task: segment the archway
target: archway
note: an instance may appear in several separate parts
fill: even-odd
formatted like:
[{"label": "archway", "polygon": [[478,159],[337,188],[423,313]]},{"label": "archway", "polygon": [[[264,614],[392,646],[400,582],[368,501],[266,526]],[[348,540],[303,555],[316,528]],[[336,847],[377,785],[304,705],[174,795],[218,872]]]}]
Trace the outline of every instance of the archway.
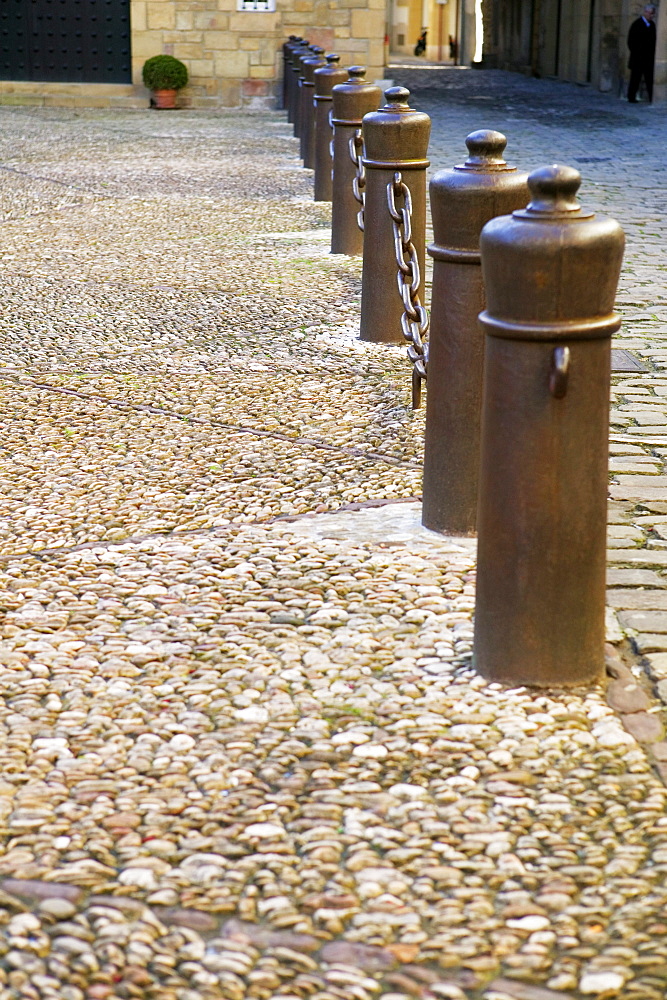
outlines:
[{"label": "archway", "polygon": [[463,61],[462,34],[464,30],[464,11],[467,0],[390,0],[388,21],[389,49],[390,57],[407,57],[414,56],[414,48],[423,28],[427,28],[427,44],[423,57],[425,61],[442,63],[446,65],[459,65]]}]

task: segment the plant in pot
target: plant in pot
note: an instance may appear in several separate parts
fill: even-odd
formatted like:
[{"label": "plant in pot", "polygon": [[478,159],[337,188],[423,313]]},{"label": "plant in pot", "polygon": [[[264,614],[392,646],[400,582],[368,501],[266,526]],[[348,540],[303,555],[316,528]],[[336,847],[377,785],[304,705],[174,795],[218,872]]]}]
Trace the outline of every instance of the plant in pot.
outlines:
[{"label": "plant in pot", "polygon": [[161,54],[150,58],[144,63],[142,74],[144,84],[153,94],[151,102],[152,106],[159,109],[171,109],[176,107],[176,92],[186,86],[188,81],[188,71],[185,65],[179,60],[171,55]]}]

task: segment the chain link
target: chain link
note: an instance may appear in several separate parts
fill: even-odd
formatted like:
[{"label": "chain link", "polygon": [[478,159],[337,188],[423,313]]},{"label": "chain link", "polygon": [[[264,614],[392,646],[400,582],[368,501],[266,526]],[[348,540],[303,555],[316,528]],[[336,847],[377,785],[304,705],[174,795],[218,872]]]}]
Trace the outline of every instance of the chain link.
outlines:
[{"label": "chain link", "polygon": [[[392,219],[397,272],[398,289],[404,308],[401,323],[402,332],[408,343],[407,355],[413,366],[412,377],[412,407],[417,410],[421,404],[421,382],[427,379],[428,351],[427,337],[429,326],[429,315],[421,302],[419,294],[421,279],[418,256],[411,238],[412,202],[410,190],[403,181],[401,173],[396,171],[393,180],[387,186],[387,197],[389,212]],[[396,204],[396,198],[403,198],[403,207],[399,209]]]},{"label": "chain link", "polygon": [[352,186],[354,197],[361,206],[357,216],[357,221],[359,229],[363,232],[364,228],[365,192],[366,179],[365,168],[363,162],[363,141],[361,129],[356,129],[349,141],[349,147],[350,157],[356,168],[356,172]]}]

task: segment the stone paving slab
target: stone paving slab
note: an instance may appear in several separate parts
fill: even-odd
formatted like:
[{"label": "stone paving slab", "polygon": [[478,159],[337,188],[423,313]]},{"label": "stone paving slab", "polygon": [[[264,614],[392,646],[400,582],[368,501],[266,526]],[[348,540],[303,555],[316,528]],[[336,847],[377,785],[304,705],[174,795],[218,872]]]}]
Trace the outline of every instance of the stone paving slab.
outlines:
[{"label": "stone paving slab", "polygon": [[[288,128],[279,114],[104,112],[0,108],[0,211],[4,216],[0,289],[0,389],[3,431],[0,470],[5,498],[0,545],[0,1000],[293,1000],[448,998],[452,1000],[663,1000],[667,981],[667,748],[662,721],[667,637],[662,628],[667,551],[658,533],[667,505],[645,494],[662,472],[667,439],[634,415],[666,404],[667,384],[659,373],[666,297],[659,254],[667,207],[661,185],[660,110],[627,106],[565,85],[495,73],[459,72],[409,80],[434,119],[434,167],[461,159],[464,134],[482,126],[506,128],[522,167],[556,154],[583,167],[588,202],[618,215],[630,236],[619,305],[628,321],[616,346],[639,353],[650,370],[614,378],[613,489],[628,475],[640,496],[610,501],[610,564],[609,689],[533,692],[485,683],[471,668],[474,542],[436,537],[417,524],[423,413],[412,414],[404,352],[356,342],[360,261],[327,255],[328,206],[314,204]],[[654,615],[645,629],[618,623],[631,615]]]}]

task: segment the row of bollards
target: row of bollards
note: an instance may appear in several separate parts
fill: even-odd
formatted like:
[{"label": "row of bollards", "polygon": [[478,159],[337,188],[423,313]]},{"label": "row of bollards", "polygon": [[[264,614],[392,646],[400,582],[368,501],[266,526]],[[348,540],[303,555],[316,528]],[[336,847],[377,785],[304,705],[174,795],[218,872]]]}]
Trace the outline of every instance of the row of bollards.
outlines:
[{"label": "row of bollards", "polygon": [[292,101],[301,132],[315,137],[301,142],[305,165],[309,148],[318,199],[332,198],[332,253],[356,254],[362,251],[361,340],[390,343],[406,340],[413,367],[413,405],[418,405],[420,383],[428,371],[422,522],[442,534],[479,536],[474,651],[476,668],[488,679],[531,685],[578,684],[598,679],[604,671],[607,451],[611,335],[621,324],[613,308],[625,241],[618,223],[583,210],[576,198],[581,176],[568,166],[544,167],[528,176],[504,161],[505,136],[487,129],[467,136],[468,157],[462,165],[436,173],[429,186],[435,241],[427,248],[434,265],[430,324],[422,302],[425,258],[426,188],[430,118],[409,106],[409,91],[399,87],[388,89],[381,109],[379,89],[365,82],[363,67],[351,67],[344,83],[334,55],[322,67],[320,55],[295,38],[285,60],[299,66],[298,98],[286,83],[285,101]]},{"label": "row of bollards", "polygon": [[314,169],[314,196],[316,201],[332,201],[335,220],[332,229],[332,252],[356,255],[362,253],[363,237],[357,217],[362,199],[359,191],[357,201],[352,190],[358,164],[350,156],[350,143],[354,143],[356,133],[360,136],[364,115],[378,108],[382,94],[380,88],[365,82],[365,67],[353,66],[346,70],[339,66],[340,57],[332,53],[324,57],[322,48],[293,35],[283,46],[284,70],[282,100],[295,135],[300,141],[300,155],[305,167]]}]

